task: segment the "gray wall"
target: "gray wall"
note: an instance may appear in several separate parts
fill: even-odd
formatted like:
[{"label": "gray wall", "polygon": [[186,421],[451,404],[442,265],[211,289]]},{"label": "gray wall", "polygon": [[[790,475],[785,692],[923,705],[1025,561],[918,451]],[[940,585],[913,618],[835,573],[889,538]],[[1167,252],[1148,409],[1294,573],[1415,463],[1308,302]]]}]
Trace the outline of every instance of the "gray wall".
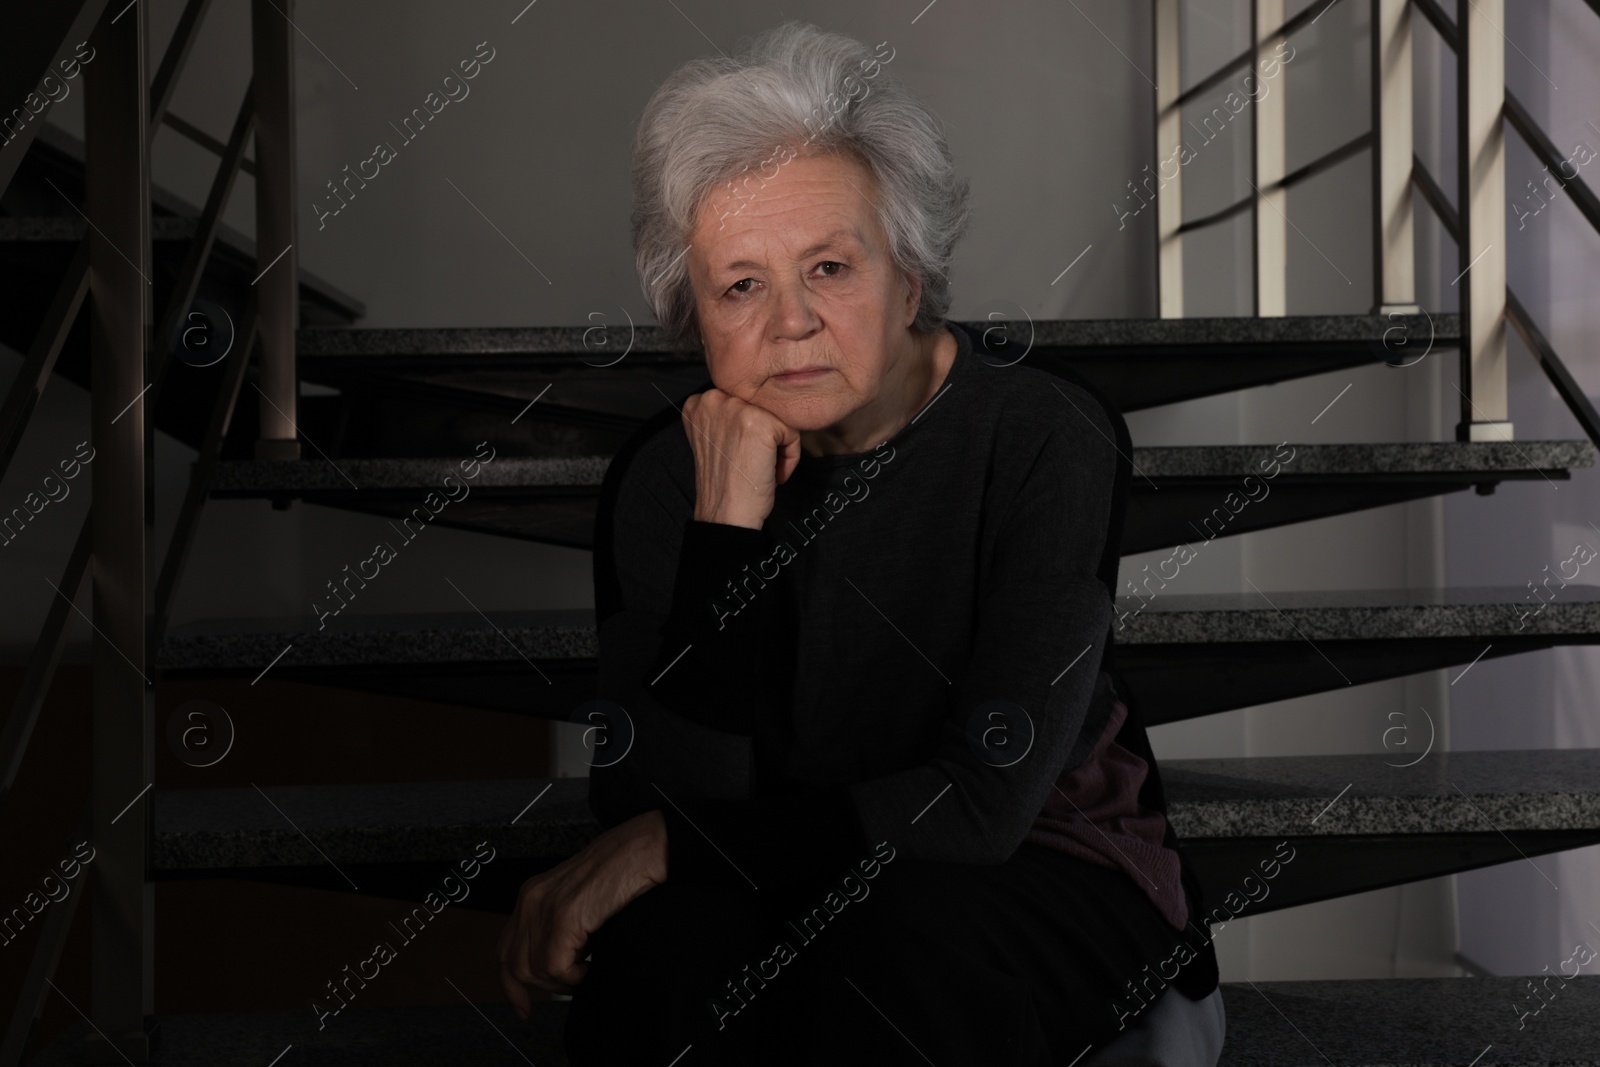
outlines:
[{"label": "gray wall", "polygon": [[[1580,941],[1600,947],[1600,849],[1591,848],[1510,864],[1460,877],[1462,954],[1495,973],[1555,973]],[[1544,176],[1521,140],[1508,133],[1508,268],[1512,287],[1590,397],[1600,392],[1595,354],[1600,335],[1594,300],[1600,271],[1600,238],[1562,193],[1536,215],[1518,218],[1539,204],[1527,187]],[[1450,584],[1498,584],[1520,587],[1558,572],[1579,541],[1600,549],[1600,474],[1592,469],[1574,472],[1571,482],[1506,484],[1492,498],[1452,498],[1445,507]],[[1594,696],[1600,689],[1600,649],[1564,648],[1504,660],[1482,661],[1452,691],[1456,746],[1465,749],[1596,748],[1600,743]],[[1579,143],[1600,151],[1600,19],[1579,0],[1553,0],[1546,4],[1507,4],[1507,82],[1565,156]],[[1511,354],[1511,418],[1518,439],[1579,438],[1583,433],[1515,334]],[[1591,189],[1600,186],[1598,160],[1578,172]],[[1600,575],[1592,564],[1579,572],[1575,584],[1600,585]],[[1453,64],[1439,64],[1453,77]]]}]

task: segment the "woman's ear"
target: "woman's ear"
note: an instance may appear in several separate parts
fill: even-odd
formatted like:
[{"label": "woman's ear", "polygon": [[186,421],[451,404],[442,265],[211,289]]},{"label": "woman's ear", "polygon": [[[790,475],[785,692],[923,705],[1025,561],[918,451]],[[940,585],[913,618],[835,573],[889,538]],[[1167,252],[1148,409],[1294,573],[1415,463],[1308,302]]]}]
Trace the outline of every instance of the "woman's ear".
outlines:
[{"label": "woman's ear", "polygon": [[920,279],[913,274],[907,272],[904,276],[906,283],[906,301],[905,310],[906,316],[905,325],[909,328],[915,321],[919,308],[922,285]]}]

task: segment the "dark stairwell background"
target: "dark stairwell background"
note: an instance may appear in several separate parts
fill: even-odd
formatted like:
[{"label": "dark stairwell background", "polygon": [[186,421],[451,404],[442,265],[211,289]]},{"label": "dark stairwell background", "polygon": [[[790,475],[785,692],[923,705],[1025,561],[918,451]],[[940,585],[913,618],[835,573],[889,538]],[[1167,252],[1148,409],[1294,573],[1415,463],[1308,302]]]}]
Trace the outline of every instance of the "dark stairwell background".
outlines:
[{"label": "dark stairwell background", "polygon": [[[953,270],[957,320],[1005,307],[1040,318],[1148,317],[1155,313],[1150,212],[1119,225],[1118,208],[1147,165],[1152,88],[1141,72],[1151,35],[1146,5],[1094,0],[1072,5],[934,6],[915,21],[838,0],[784,5],[689,4],[632,5],[620,11],[542,1],[510,26],[504,3],[302,4],[297,13],[301,266],[365,302],[364,326],[565,325],[648,321],[628,247],[628,149],[636,118],[653,89],[679,63],[745,36],[792,16],[896,48],[893,71],[922,92],[945,122],[958,165],[973,183],[974,223]],[[1600,893],[1600,849],[1541,858],[1561,892],[1520,863],[1240,920],[1216,940],[1225,980],[1455,974],[1462,956],[1496,974],[1536,973],[1585,931],[1563,904]],[[1504,482],[1490,498],[1463,493],[1218,541],[1178,579],[1183,592],[1473,585],[1535,581],[1600,520],[1594,471],[1577,469],[1569,483]],[[161,755],[159,786],[506,777],[583,770],[573,731],[510,716],[268,681],[164,686],[157,721],[193,695],[223,703],[241,727],[237,750],[210,775]],[[1159,757],[1380,752],[1389,712],[1429,708],[1452,749],[1600,747],[1591,705],[1600,651],[1577,646],[1481,663],[1453,687],[1443,671],[1154,729]],[[203,1010],[246,994],[260,1006],[298,1007],[394,910],[340,895],[254,886],[254,915],[196,883],[157,886],[163,973],[193,976],[163,988],[157,1011]],[[1401,370],[1371,366],[1129,415],[1136,445],[1439,440],[1454,432],[1454,353]],[[327,578],[369,551],[383,520],[297,502],[285,512],[257,500],[211,500],[172,620],[305,614]],[[589,553],[435,527],[347,609],[349,613],[461,610],[446,575],[486,610],[591,607]],[[1509,5],[1507,80],[1564,151],[1580,139],[1600,148],[1599,22],[1576,0]],[[1290,193],[1290,312],[1300,314],[1367,312],[1370,302],[1366,153],[1362,152]],[[1516,289],[1592,395],[1600,387],[1590,354],[1600,338],[1593,301],[1600,240],[1560,200],[1508,234]],[[1350,0],[1299,33],[1276,87],[1290,95],[1289,169],[1319,156],[1367,128],[1366,5]],[[0,575],[0,641],[9,664],[19,664],[53,593],[37,575],[59,573],[88,495],[81,479],[74,497],[48,510],[9,548]],[[219,4],[207,19],[172,110],[223,138],[247,74],[248,28],[243,6]],[[450,105],[322,230],[310,206],[482,41],[495,51],[465,99]],[[1247,214],[1186,242],[1189,315],[1249,314],[1249,221]],[[458,979],[473,997],[498,995],[489,953],[501,919],[463,906],[370,993],[369,1005],[417,996],[409,981],[476,941],[485,951],[483,971]],[[88,432],[87,394],[55,382],[0,490],[0,500],[17,500]],[[1417,150],[1435,174],[1447,174],[1453,60],[1417,20]],[[1246,195],[1249,130],[1243,114],[1184,170],[1191,218]],[[1517,339],[1511,341],[1512,418],[1519,440],[1582,436]],[[1208,70],[1243,49],[1244,0],[1188,0],[1185,69]],[[31,759],[56,766],[84,734],[50,710],[85,699],[89,626],[81,621]],[[153,183],[201,203],[215,159],[167,129],[155,138]],[[1431,311],[1455,310],[1455,249],[1419,209],[1419,300]],[[158,434],[158,522],[170,523],[192,453]],[[1515,197],[1538,169],[1519,142],[1510,138],[1507,185]],[[154,49],[165,43],[181,4],[148,0]],[[243,176],[226,222],[252,233],[252,180]],[[50,111],[51,124],[80,136],[80,93]],[[1167,553],[1126,557],[1125,577]],[[10,377],[20,357],[0,350],[0,376]]]}]

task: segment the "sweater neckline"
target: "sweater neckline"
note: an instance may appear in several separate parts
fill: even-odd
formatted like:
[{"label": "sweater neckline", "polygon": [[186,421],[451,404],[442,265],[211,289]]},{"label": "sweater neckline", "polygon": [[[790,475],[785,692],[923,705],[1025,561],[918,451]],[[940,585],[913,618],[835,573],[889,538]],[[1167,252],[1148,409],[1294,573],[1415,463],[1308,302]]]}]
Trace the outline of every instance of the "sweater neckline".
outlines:
[{"label": "sweater neckline", "polygon": [[954,335],[957,343],[957,351],[939,387],[928,402],[898,431],[873,449],[856,453],[814,456],[803,451],[793,473],[800,477],[812,471],[823,477],[841,468],[857,466],[867,459],[882,458],[878,450],[886,444],[892,448],[902,447],[931,417],[931,413],[944,399],[944,394],[965,378],[972,354],[971,341],[965,330],[947,319],[941,324]]}]

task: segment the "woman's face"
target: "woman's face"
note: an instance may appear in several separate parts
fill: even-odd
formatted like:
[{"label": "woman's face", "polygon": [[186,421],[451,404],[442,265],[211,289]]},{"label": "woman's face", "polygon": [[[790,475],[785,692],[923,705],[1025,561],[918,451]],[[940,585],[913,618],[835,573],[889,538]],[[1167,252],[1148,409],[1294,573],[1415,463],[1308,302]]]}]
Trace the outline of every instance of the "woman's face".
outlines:
[{"label": "woman's face", "polygon": [[916,314],[921,286],[894,268],[876,211],[877,185],[870,171],[849,154],[798,156],[781,166],[773,178],[748,182],[755,198],[738,200],[721,187],[701,204],[687,257],[700,331],[712,381],[720,390],[767,409],[797,431],[830,427],[877,397],[888,374],[916,354],[910,329]]}]

